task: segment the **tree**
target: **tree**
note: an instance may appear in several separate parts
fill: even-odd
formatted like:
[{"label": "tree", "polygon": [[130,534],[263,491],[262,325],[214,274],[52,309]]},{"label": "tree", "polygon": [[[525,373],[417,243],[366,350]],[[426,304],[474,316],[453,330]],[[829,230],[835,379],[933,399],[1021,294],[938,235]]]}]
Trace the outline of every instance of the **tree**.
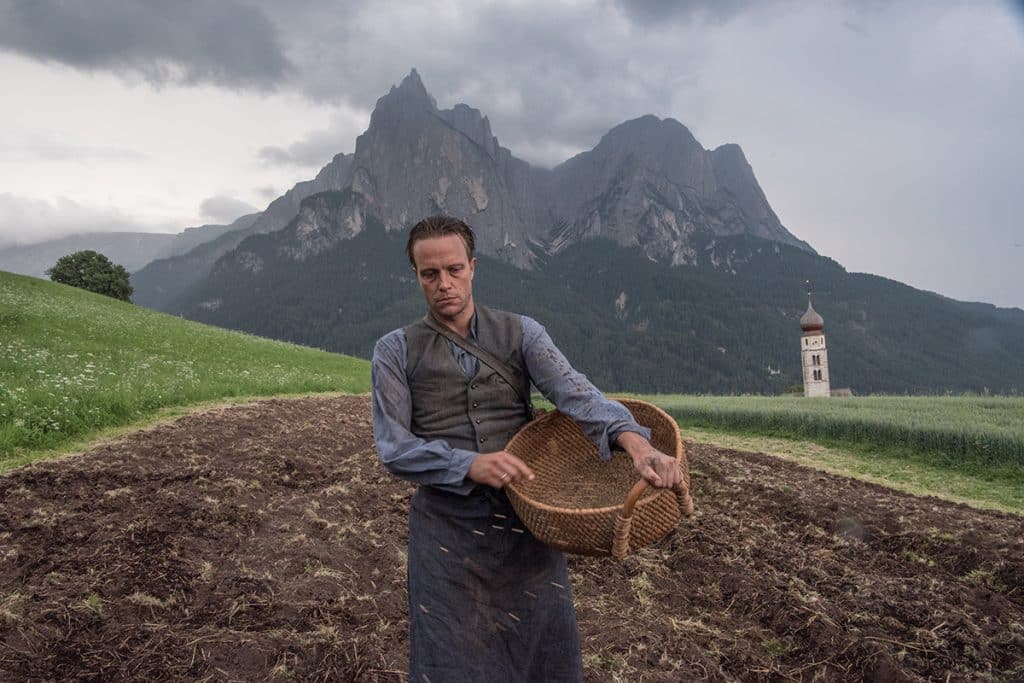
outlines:
[{"label": "tree", "polygon": [[129,274],[124,267],[113,263],[103,254],[90,250],[83,250],[61,257],[46,273],[52,281],[84,289],[125,301],[129,301],[133,290],[129,282]]}]

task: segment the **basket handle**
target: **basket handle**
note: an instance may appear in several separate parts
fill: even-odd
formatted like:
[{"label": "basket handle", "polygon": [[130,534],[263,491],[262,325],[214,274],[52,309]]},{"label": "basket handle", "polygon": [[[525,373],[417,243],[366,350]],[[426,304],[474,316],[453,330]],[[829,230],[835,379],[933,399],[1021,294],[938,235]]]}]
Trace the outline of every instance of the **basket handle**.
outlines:
[{"label": "basket handle", "polygon": [[689,517],[693,515],[694,509],[694,504],[690,492],[689,479],[686,475],[684,480],[677,483],[673,488],[676,495],[678,505],[681,515],[685,517]]},{"label": "basket handle", "polygon": [[[632,515],[635,505],[648,488],[649,484],[645,479],[641,479],[628,491],[622,510],[617,514],[615,522],[612,549],[612,557],[620,562],[629,553],[629,537],[631,529]],[[681,516],[690,516],[693,512],[693,504],[688,485],[684,480],[676,483],[673,488]]]}]

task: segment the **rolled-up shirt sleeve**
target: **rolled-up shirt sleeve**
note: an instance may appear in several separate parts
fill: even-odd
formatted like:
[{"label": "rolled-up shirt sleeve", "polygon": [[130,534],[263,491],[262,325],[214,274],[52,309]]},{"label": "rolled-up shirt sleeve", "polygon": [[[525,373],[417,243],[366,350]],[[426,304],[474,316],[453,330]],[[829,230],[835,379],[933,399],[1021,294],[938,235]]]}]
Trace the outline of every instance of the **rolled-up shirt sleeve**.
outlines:
[{"label": "rolled-up shirt sleeve", "polygon": [[475,486],[467,477],[469,466],[478,453],[452,447],[444,440],[424,440],[411,433],[412,402],[406,374],[407,346],[403,330],[397,330],[378,340],[373,353],[371,371],[373,431],[379,459],[383,466],[397,476],[418,484],[426,484],[457,493],[466,494]]},{"label": "rolled-up shirt sleeve", "polygon": [[597,446],[601,459],[608,460],[611,456],[611,448],[617,438],[624,432],[635,432],[650,440],[651,434],[650,429],[639,425],[628,410],[621,403],[608,399],[581,373],[575,370],[553,342],[543,326],[528,316],[522,316],[523,353],[527,369],[534,384],[541,393],[561,411],[574,419],[589,439]]}]

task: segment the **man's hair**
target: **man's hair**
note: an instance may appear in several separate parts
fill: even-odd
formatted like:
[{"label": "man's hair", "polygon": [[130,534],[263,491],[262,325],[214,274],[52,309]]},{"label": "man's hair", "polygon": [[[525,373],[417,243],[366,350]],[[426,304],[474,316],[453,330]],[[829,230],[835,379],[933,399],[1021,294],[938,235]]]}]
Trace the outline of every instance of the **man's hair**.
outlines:
[{"label": "man's hair", "polygon": [[475,249],[475,237],[473,231],[468,224],[461,220],[447,215],[434,215],[426,218],[417,223],[410,232],[406,247],[406,252],[410,262],[415,269],[416,265],[413,255],[413,246],[417,241],[430,238],[441,237],[454,234],[461,238],[466,248],[468,258],[472,260]]}]

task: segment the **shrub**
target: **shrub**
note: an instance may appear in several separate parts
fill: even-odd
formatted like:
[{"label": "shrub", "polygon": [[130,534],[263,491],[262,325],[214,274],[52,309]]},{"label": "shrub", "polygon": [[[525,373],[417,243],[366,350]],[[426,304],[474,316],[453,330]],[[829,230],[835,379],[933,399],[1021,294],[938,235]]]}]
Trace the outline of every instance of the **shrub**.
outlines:
[{"label": "shrub", "polygon": [[84,289],[128,302],[133,291],[129,281],[129,274],[124,267],[113,263],[103,254],[90,250],[84,250],[63,256],[46,272],[52,281]]}]

